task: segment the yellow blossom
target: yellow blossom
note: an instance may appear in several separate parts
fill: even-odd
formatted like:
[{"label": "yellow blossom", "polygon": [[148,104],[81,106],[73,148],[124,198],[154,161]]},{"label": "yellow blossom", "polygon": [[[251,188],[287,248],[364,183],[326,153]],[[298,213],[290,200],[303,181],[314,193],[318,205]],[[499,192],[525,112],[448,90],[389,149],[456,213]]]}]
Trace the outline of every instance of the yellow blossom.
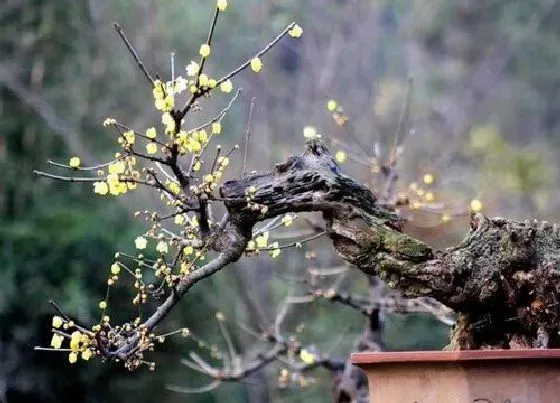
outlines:
[{"label": "yellow blossom", "polygon": [[451,219],[451,217],[449,213],[443,213],[441,217],[442,222],[444,222],[445,223],[450,221]]},{"label": "yellow blossom", "polygon": [[115,162],[110,164],[108,168],[109,174],[121,174],[125,172],[126,168],[126,166],[124,162],[122,161],[117,161]]},{"label": "yellow blossom", "polygon": [[423,178],[424,183],[428,185],[432,184],[434,181],[435,180],[434,175],[430,174],[425,174]]},{"label": "yellow blossom", "polygon": [[180,225],[182,225],[185,221],[184,215],[182,214],[177,214],[174,218],[174,220],[175,224]]},{"label": "yellow blossom", "polygon": [[256,244],[258,248],[264,248],[267,246],[269,235],[269,231],[265,231],[262,235],[257,236],[256,240]]},{"label": "yellow blossom", "polygon": [[181,189],[178,183],[169,181],[166,185],[171,192],[175,194],[179,194],[181,190]]},{"label": "yellow blossom", "polygon": [[221,132],[221,123],[219,122],[216,122],[212,123],[212,133],[215,134],[220,134]]},{"label": "yellow blossom", "polygon": [[201,168],[201,163],[198,159],[194,164],[193,166],[193,170],[194,172],[198,172]]},{"label": "yellow blossom", "polygon": [[255,241],[252,240],[248,242],[247,248],[250,249],[255,249]]},{"label": "yellow blossom", "polygon": [[175,122],[173,118],[169,112],[166,112],[162,114],[162,122],[165,126],[165,133],[169,135],[173,133],[175,129]]},{"label": "yellow blossom", "polygon": [[209,45],[207,44],[202,44],[200,47],[199,53],[202,57],[206,58],[210,55],[211,51],[211,49]]},{"label": "yellow blossom", "polygon": [[162,99],[164,96],[164,91],[162,82],[159,80],[155,80],[153,84],[154,86],[153,91],[153,95],[154,99]]},{"label": "yellow blossom", "polygon": [[316,128],[315,128],[311,126],[306,126],[305,128],[304,126],[303,133],[304,137],[310,139],[320,138],[321,136],[322,135],[318,134]]},{"label": "yellow blossom", "polygon": [[81,358],[86,361],[87,361],[91,358],[92,354],[91,350],[89,349],[85,349],[81,354]]},{"label": "yellow blossom", "polygon": [[183,250],[184,255],[190,255],[194,252],[194,248],[193,247],[189,245],[190,246],[186,246]]},{"label": "yellow blossom", "polygon": [[106,309],[107,307],[107,302],[105,301],[100,301],[99,304],[99,308],[102,309]]},{"label": "yellow blossom", "polygon": [[341,164],[345,162],[347,158],[346,153],[343,151],[339,151],[335,154],[335,158],[337,162]]},{"label": "yellow blossom", "polygon": [[81,162],[79,157],[72,157],[69,162],[69,166],[73,168],[77,168],[79,167]]},{"label": "yellow blossom", "polygon": [[221,91],[225,93],[228,93],[232,91],[233,87],[231,80],[228,80],[221,83],[220,86]]},{"label": "yellow blossom", "polygon": [[161,253],[167,253],[168,251],[168,246],[166,242],[164,241],[159,241],[156,247],[156,251],[160,252]]},{"label": "yellow blossom", "polygon": [[226,10],[228,5],[227,0],[218,0],[217,3],[217,8],[222,12]]},{"label": "yellow blossom", "polygon": [[203,129],[201,129],[196,135],[198,141],[204,144],[208,142],[208,136],[207,132]]},{"label": "yellow blossom", "polygon": [[76,352],[70,352],[69,355],[68,359],[71,364],[75,363],[76,362],[78,357],[78,353]]},{"label": "yellow blossom", "polygon": [[125,132],[124,131],[123,136],[129,145],[133,145],[135,142],[135,136],[134,131],[130,130],[129,130]]},{"label": "yellow blossom", "polygon": [[113,118],[106,118],[103,123],[103,126],[108,126],[116,124],[116,120]]},{"label": "yellow blossom", "polygon": [[50,345],[55,349],[60,349],[63,341],[64,341],[64,336],[63,336],[59,334],[53,334]]},{"label": "yellow blossom", "polygon": [[82,340],[82,336],[81,332],[77,331],[75,331],[71,334],[70,347],[72,351],[79,351],[80,347],[80,343]]},{"label": "yellow blossom", "polygon": [[470,203],[470,207],[473,212],[479,212],[482,208],[482,203],[481,201],[477,199],[473,199]]},{"label": "yellow blossom", "polygon": [[172,110],[174,106],[174,97],[172,94],[168,94],[165,98],[160,98],[155,100],[155,106],[156,110],[158,110],[168,112]]},{"label": "yellow blossom", "polygon": [[110,269],[112,274],[114,275],[118,275],[119,274],[121,269],[120,270],[120,265],[117,263],[113,263],[115,264],[112,264]]},{"label": "yellow blossom", "polygon": [[275,242],[270,245],[270,248],[272,248],[272,249],[269,253],[272,258],[275,258],[279,256],[280,255],[280,251],[278,242]]},{"label": "yellow blossom", "polygon": [[431,202],[435,199],[434,193],[429,191],[425,193],[424,197],[426,201]]},{"label": "yellow blossom", "polygon": [[145,134],[147,138],[151,139],[155,139],[157,134],[156,133],[156,129],[153,127],[147,129]]},{"label": "yellow blossom", "polygon": [[212,174],[208,174],[204,177],[204,181],[208,183],[211,183],[213,180],[214,179]]},{"label": "yellow blossom", "polygon": [[198,74],[200,68],[199,64],[194,61],[191,61],[186,67],[187,76],[192,77]]},{"label": "yellow blossom", "polygon": [[217,81],[214,79],[209,79],[208,82],[208,87],[211,89],[215,88],[217,84]]},{"label": "yellow blossom", "polygon": [[293,222],[294,216],[289,215],[291,214],[286,214],[282,219],[281,221],[283,225],[287,227],[290,226]]},{"label": "yellow blossom", "polygon": [[157,144],[153,142],[149,142],[151,143],[146,144],[146,150],[147,154],[153,154],[157,153]]},{"label": "yellow blossom", "polygon": [[63,319],[59,316],[53,316],[52,321],[52,327],[56,328],[60,328],[61,327],[63,323]]},{"label": "yellow blossom", "polygon": [[208,86],[209,79],[207,75],[205,74],[200,74],[199,79],[199,86],[204,87]]},{"label": "yellow blossom", "polygon": [[147,245],[147,241],[146,238],[140,236],[135,239],[135,247],[138,249],[145,249]]},{"label": "yellow blossom", "polygon": [[289,35],[293,37],[298,38],[302,35],[303,31],[302,27],[297,24],[295,24],[290,30],[288,33]]},{"label": "yellow blossom", "polygon": [[105,182],[96,182],[93,184],[94,188],[94,192],[101,195],[105,195],[108,193],[109,189],[108,184]]},{"label": "yellow blossom", "polygon": [[327,107],[328,111],[333,112],[336,110],[337,106],[337,102],[331,99],[327,103]]},{"label": "yellow blossom", "polygon": [[300,359],[306,364],[310,365],[314,363],[315,361],[315,356],[311,353],[308,351],[304,349],[302,349],[300,353]]},{"label": "yellow blossom", "polygon": [[250,65],[251,69],[255,72],[259,72],[262,68],[262,64],[261,60],[257,57],[251,60]]},{"label": "yellow blossom", "polygon": [[224,167],[228,166],[230,161],[229,158],[230,157],[224,157],[222,156],[218,158],[217,162],[220,166]]}]

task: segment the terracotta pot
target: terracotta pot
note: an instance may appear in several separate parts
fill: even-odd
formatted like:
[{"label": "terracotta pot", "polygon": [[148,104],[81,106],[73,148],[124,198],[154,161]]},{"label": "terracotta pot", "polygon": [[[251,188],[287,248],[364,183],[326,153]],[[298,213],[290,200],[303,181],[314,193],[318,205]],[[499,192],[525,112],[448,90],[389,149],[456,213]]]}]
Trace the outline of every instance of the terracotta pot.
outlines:
[{"label": "terracotta pot", "polygon": [[352,362],[367,372],[371,403],[549,403],[560,402],[560,349],[555,350],[492,350],[460,351],[356,353],[352,355]]}]

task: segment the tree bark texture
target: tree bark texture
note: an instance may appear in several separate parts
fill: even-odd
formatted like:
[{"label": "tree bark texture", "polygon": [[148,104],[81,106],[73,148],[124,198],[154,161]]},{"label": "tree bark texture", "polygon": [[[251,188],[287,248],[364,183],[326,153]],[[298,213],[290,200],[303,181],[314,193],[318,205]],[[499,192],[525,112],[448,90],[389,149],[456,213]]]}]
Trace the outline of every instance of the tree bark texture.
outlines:
[{"label": "tree bark texture", "polygon": [[[513,348],[545,348],[560,347],[559,327],[560,257],[560,229],[554,224],[532,221],[518,222],[501,218],[488,218],[481,214],[473,214],[468,232],[460,244],[444,251],[435,251],[424,243],[401,232],[402,221],[389,207],[382,205],[368,188],[342,173],[324,144],[318,140],[308,141],[306,153],[299,157],[291,157],[287,162],[277,165],[272,173],[255,175],[224,183],[220,191],[230,215],[232,224],[242,233],[248,233],[257,222],[290,212],[317,211],[322,213],[328,234],[338,254],[367,274],[379,276],[391,287],[401,290],[407,297],[430,296],[453,309],[459,314],[459,320],[453,331],[449,349]],[[256,190],[251,195],[253,202],[266,207],[265,211],[251,208],[246,201],[250,189]]]}]

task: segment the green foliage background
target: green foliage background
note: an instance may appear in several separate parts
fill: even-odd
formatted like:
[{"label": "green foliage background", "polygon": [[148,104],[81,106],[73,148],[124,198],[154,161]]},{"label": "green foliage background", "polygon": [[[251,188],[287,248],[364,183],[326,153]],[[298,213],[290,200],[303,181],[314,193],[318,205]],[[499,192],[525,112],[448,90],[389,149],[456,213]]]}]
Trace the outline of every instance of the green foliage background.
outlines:
[{"label": "green foliage background", "polygon": [[[560,6],[554,1],[451,0],[311,1],[231,0],[228,12],[219,23],[210,67],[213,74],[225,73],[259,49],[293,19],[305,28],[301,42],[283,43],[264,59],[265,70],[260,76],[245,74],[235,83],[247,92],[225,123],[225,143],[242,142],[249,98],[256,97],[250,160],[252,169],[263,170],[301,150],[303,126],[314,125],[327,135],[337,136],[358,153],[360,147],[331,122],[324,103],[334,97],[351,117],[353,135],[366,150],[389,147],[403,101],[407,76],[414,77],[415,89],[411,112],[411,130],[399,165],[403,186],[429,172],[435,173],[438,196],[464,207],[472,197],[482,199],[489,214],[559,220],[558,165],[560,110]],[[155,198],[141,193],[118,200],[93,197],[90,187],[42,180],[32,174],[32,169],[45,169],[47,159],[65,161],[72,155],[80,155],[85,164],[106,158],[114,152],[114,139],[100,124],[106,116],[118,117],[134,127],[144,127],[156,117],[142,77],[112,29],[112,20],[120,22],[150,70],[169,76],[169,52],[174,49],[179,67],[190,62],[205,37],[214,4],[200,0],[133,1],[6,0],[0,9],[0,345],[0,401],[73,402],[165,402],[326,401],[330,392],[330,377],[319,372],[314,387],[279,390],[275,383],[278,367],[259,374],[248,384],[227,384],[208,394],[186,395],[166,390],[167,385],[202,386],[206,380],[179,363],[195,346],[178,339],[167,342],[155,356],[157,372],[128,373],[116,364],[69,365],[64,354],[33,352],[33,345],[49,345],[50,299],[56,300],[67,312],[86,324],[94,320],[113,252],[130,249],[143,224],[132,219],[132,211],[155,205]],[[221,343],[213,317],[216,310],[224,311],[229,318],[258,326],[262,318],[250,308],[258,300],[269,319],[291,286],[272,274],[297,273],[304,261],[303,252],[295,251],[275,265],[267,258],[243,261],[197,288],[167,323],[170,329],[186,325],[210,342]],[[301,338],[345,357],[363,324],[360,316],[330,303],[319,303],[301,310],[289,325],[309,324]],[[445,342],[447,328],[430,317],[417,316],[388,316],[386,338],[388,349],[439,349]],[[341,264],[329,251],[328,243],[318,243],[317,267]],[[435,242],[453,244],[463,227],[461,220],[442,231]],[[343,169],[367,182],[371,174],[365,167],[349,162]],[[223,107],[218,100],[206,108],[200,120]],[[234,342],[240,349],[251,341],[241,333]],[[111,314],[125,317],[126,307]],[[345,337],[331,345],[343,328]]]}]

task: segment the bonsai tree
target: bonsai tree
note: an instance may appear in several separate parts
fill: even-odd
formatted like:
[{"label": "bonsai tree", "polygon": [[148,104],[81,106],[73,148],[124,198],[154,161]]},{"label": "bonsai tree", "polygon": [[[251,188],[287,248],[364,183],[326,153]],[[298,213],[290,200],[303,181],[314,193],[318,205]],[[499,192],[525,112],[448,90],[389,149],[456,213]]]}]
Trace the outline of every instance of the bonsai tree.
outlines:
[{"label": "bonsai tree", "polygon": [[[161,112],[161,126],[133,128],[111,116],[103,124],[116,132],[119,149],[113,160],[93,166],[82,166],[79,157],[72,157],[67,164],[53,164],[71,171],[67,176],[36,171],[40,175],[63,181],[91,183],[93,193],[102,196],[118,196],[144,187],[159,195],[167,213],[142,210],[135,215],[151,224],[135,241],[136,253],[118,253],[110,264],[106,298],[100,301],[101,320],[96,324],[80,325],[53,302],[57,313],[53,318],[51,348],[67,352],[70,363],[97,358],[122,362],[131,371],[144,365],[153,370],[156,364],[147,358],[159,341],[173,334],[191,335],[187,327],[165,334],[158,333],[158,327],[193,286],[246,256],[268,253],[273,258],[287,249],[323,236],[328,237],[339,256],[365,274],[371,291],[379,287],[380,280],[440,316],[448,313],[439,303],[455,311],[459,317],[451,335],[449,349],[514,348],[549,348],[559,346],[557,311],[560,249],[560,230],[553,224],[531,221],[517,222],[502,218],[488,218],[474,210],[463,242],[441,252],[402,232],[405,219],[398,214],[397,207],[407,201],[395,195],[397,150],[404,136],[396,136],[395,146],[387,163],[381,164],[378,172],[386,178],[383,190],[378,192],[344,174],[339,165],[346,157],[342,151],[333,155],[319,134],[311,128],[304,131],[306,142],[303,153],[274,166],[266,173],[247,173],[246,159],[250,133],[246,132],[243,156],[237,146],[225,150],[215,141],[223,131],[222,121],[241,92],[234,89],[232,80],[246,68],[258,73],[263,67],[263,57],[281,40],[301,37],[303,28],[292,22],[262,49],[223,77],[211,77],[205,70],[212,57],[212,41],[218,17],[228,9],[226,0],[218,0],[206,41],[200,47],[198,61],[189,62],[184,77],[173,73],[169,80],[150,73],[119,25],[114,26],[146,79],[155,109]],[[229,359],[218,353],[223,365],[215,367],[193,352],[189,366],[212,377],[206,391],[228,380],[239,380],[283,356],[290,371],[300,374],[321,366],[335,373],[335,401],[367,398],[367,385],[362,375],[345,360],[340,360],[302,345],[296,339],[284,336],[280,329],[288,308],[280,310],[274,326],[263,330],[258,336],[269,343],[268,348],[250,359],[240,360],[229,346]],[[308,283],[309,293],[354,307],[364,314],[368,321],[359,343],[359,350],[379,350],[380,309],[391,300],[361,301],[330,288],[325,290]],[[135,316],[125,323],[113,324],[107,312],[111,287],[124,276],[133,276]],[[274,229],[292,224],[298,213],[319,212],[324,223],[314,234],[284,245],[270,238]],[[189,127],[189,117],[203,109],[205,103],[218,97],[221,93],[232,96],[221,112],[201,126]],[[244,160],[242,174],[229,173],[230,159],[238,157]],[[342,125],[347,117],[334,101],[327,106]],[[403,132],[409,108],[405,105],[397,133]],[[143,251],[155,245],[157,257],[151,260]]]}]

